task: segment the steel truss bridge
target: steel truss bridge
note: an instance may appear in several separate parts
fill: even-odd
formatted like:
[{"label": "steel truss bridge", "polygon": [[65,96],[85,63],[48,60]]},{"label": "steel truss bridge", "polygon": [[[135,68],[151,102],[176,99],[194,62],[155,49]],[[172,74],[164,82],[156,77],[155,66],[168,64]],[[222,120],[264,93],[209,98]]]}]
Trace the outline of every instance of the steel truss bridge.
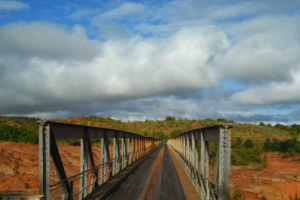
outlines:
[{"label": "steel truss bridge", "polygon": [[[112,200],[119,199],[125,200],[138,199],[176,199],[229,200],[230,188],[230,177],[231,125],[219,125],[191,130],[180,134],[169,140],[165,145],[155,138],[142,136],[137,134],[113,129],[61,123],[49,121],[39,121],[39,193],[44,200],[57,199],[77,199],[81,200],[106,199]],[[66,174],[65,165],[62,160],[57,143],[61,139],[80,139],[80,172],[76,174]],[[216,157],[213,176],[211,177],[209,171],[209,142],[216,142],[218,147]],[[100,163],[95,163],[91,142],[95,138],[101,139],[100,154]],[[112,149],[108,146],[113,143]]]}]

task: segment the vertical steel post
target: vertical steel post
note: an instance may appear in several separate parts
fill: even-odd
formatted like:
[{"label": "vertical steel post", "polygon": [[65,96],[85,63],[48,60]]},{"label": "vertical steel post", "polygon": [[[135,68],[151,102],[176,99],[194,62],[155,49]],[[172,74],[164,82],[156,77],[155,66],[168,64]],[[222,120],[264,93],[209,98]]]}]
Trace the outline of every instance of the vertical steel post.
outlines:
[{"label": "vertical steel post", "polygon": [[104,183],[106,180],[106,169],[107,163],[106,165],[107,159],[107,153],[110,153],[106,151],[108,150],[107,149],[106,147],[108,143],[107,138],[107,133],[105,130],[104,135],[104,136],[105,137],[101,138],[101,160],[100,177],[100,185]]},{"label": "vertical steel post", "polygon": [[[197,171],[198,169],[198,140],[193,141],[195,142],[195,166],[194,166]],[[196,191],[199,195],[199,180],[197,174],[195,174],[195,178],[196,186],[195,184],[196,190]]]},{"label": "vertical steel post", "polygon": [[219,153],[220,149],[219,145],[220,146],[218,142],[217,153],[215,161],[214,171],[213,178],[213,182],[218,183],[219,175]]},{"label": "vertical steel post", "polygon": [[227,200],[229,199],[230,191],[230,162],[231,142],[231,131],[230,129],[229,131],[227,126],[225,126],[220,129],[220,133],[219,152],[219,198],[222,199]]},{"label": "vertical steel post", "polygon": [[[208,156],[209,150],[208,148],[209,142],[205,141],[204,138],[205,138],[204,135],[203,131],[201,131],[201,162],[200,166],[201,168],[201,172],[205,177],[209,177],[209,158]],[[207,180],[203,179],[202,178],[201,185],[201,199],[209,199],[208,183]]]},{"label": "vertical steel post", "polygon": [[48,124],[44,121],[40,121],[42,122],[39,122],[39,194],[41,195],[45,195],[41,198],[44,200],[50,200],[50,124]]},{"label": "vertical steel post", "polygon": [[[81,137],[81,147],[80,156],[81,154],[80,161],[80,172],[86,171],[88,168],[88,143],[87,138],[85,135],[82,139]],[[79,191],[82,193],[79,195],[79,199],[82,199],[86,197],[87,195],[87,172],[86,172],[82,174],[80,178],[80,187]]]},{"label": "vertical steel post", "polygon": [[195,158],[196,160],[195,155],[195,145],[194,134],[195,133],[191,132],[191,141],[192,145],[190,146],[192,146],[191,157],[191,162],[193,167],[192,171],[191,175],[192,173],[192,178],[191,176],[193,185],[195,188],[196,178],[195,180],[196,175],[194,170],[195,168]]},{"label": "vertical steel post", "polygon": [[140,157],[140,136],[137,136],[137,151],[138,149],[137,154],[137,161]]},{"label": "vertical steel post", "polygon": [[148,152],[148,147],[149,143],[148,145],[148,139],[145,139],[145,153],[147,156]]},{"label": "vertical steel post", "polygon": [[[186,154],[185,158],[189,161],[190,161],[190,144],[188,134],[185,134],[187,146],[186,147]],[[191,179],[190,172],[190,167],[187,162],[187,169],[186,173],[187,173],[189,178]]]},{"label": "vertical steel post", "polygon": [[119,147],[118,132],[116,131],[114,131],[113,146],[113,171],[112,175],[114,175],[118,173],[119,163]]},{"label": "vertical steel post", "polygon": [[132,134],[129,134],[128,143],[128,165],[132,163],[132,144],[131,146],[132,140]]},{"label": "vertical steel post", "polygon": [[132,157],[134,163],[136,160],[136,135],[133,135],[133,155],[132,153],[133,157],[133,159]]},{"label": "vertical steel post", "polygon": [[121,169],[124,169],[127,165],[127,161],[126,156],[127,154],[126,149],[126,145],[125,132],[124,135],[122,139],[122,165]]}]

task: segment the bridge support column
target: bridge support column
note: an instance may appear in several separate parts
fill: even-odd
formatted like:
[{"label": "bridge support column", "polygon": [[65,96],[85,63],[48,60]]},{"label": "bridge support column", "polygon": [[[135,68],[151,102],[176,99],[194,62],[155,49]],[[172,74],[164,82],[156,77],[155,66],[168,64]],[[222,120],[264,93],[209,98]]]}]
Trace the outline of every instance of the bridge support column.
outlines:
[{"label": "bridge support column", "polygon": [[[106,181],[107,171],[106,173],[106,169],[108,166],[111,170],[112,171],[110,164],[110,158],[108,144],[107,132],[105,129],[103,138],[101,138],[101,165],[102,165],[100,169],[100,185],[102,184]],[[111,175],[111,172],[110,173]]]},{"label": "bridge support column", "polygon": [[124,169],[127,165],[127,160],[126,155],[127,157],[126,144],[126,140],[124,136],[121,140],[122,140],[122,162],[121,169]]},{"label": "bridge support column", "polygon": [[[201,133],[201,156],[200,171],[205,177],[209,177],[209,142],[204,140],[204,134],[202,130]],[[203,178],[202,177],[201,186],[201,199],[204,199],[209,200],[210,196],[209,194],[208,181]]]},{"label": "bridge support column", "polygon": [[50,200],[50,125],[45,123],[46,122],[41,122],[39,128],[39,193],[40,195],[44,195],[43,200]]},{"label": "bridge support column", "polygon": [[[80,159],[80,174],[88,169],[88,145],[87,134],[89,134],[85,132],[84,137],[85,138],[81,138],[81,142]],[[79,191],[83,191],[82,192],[79,196],[79,198],[80,200],[87,196],[87,191],[87,172],[86,172],[81,175],[80,176],[80,186]]]},{"label": "bridge support column", "polygon": [[132,159],[132,162],[135,162],[136,158],[136,135],[133,135],[133,141],[132,139],[133,143],[133,152],[132,157],[133,155]]},{"label": "bridge support column", "polygon": [[132,162],[132,144],[131,146],[132,142],[131,133],[128,139],[128,164],[131,164]]},{"label": "bridge support column", "polygon": [[219,198],[225,200],[229,199],[230,189],[230,170],[231,154],[230,156],[231,148],[231,133],[232,132],[228,131],[227,127],[223,127],[220,129],[220,133],[219,152]]},{"label": "bridge support column", "polygon": [[118,132],[116,131],[114,131],[113,146],[113,164],[112,168],[113,168],[112,174],[113,176],[118,173],[119,165],[120,154],[119,153],[119,145]]}]

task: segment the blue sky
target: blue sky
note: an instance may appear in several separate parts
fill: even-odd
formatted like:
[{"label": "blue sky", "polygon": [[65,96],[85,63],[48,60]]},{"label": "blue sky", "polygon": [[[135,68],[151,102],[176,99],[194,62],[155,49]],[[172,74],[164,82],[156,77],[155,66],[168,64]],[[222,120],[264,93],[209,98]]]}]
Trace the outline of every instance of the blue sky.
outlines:
[{"label": "blue sky", "polygon": [[299,105],[300,95],[299,91],[300,87],[300,2],[295,0],[213,1],[53,1],[16,1],[0,0],[0,115],[14,115],[47,118],[59,118],[94,115],[119,119],[124,121],[131,120],[162,119],[169,115],[196,119],[211,118],[223,118],[232,119],[238,122],[293,123],[300,123]]}]

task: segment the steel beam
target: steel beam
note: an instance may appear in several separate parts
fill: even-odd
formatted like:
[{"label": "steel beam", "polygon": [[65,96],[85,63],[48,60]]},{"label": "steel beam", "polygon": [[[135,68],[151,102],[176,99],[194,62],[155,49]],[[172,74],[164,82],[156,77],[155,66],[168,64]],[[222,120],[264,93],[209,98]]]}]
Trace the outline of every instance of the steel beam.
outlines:
[{"label": "steel beam", "polygon": [[50,200],[50,125],[45,122],[40,122],[39,125],[39,194],[44,196],[41,198],[44,200]]},{"label": "steel beam", "polygon": [[59,179],[59,181],[63,181],[62,183],[60,184],[63,192],[63,199],[68,199],[70,194],[70,190],[68,181],[64,179],[68,179],[67,178],[63,165],[58,149],[56,143],[55,139],[52,133],[51,128],[50,130],[50,149],[52,160],[56,170],[57,175]]},{"label": "steel beam", "polygon": [[120,154],[119,153],[119,144],[118,133],[119,132],[115,131],[115,136],[113,140],[113,171],[112,175],[114,175],[118,173],[119,163]]},{"label": "steel beam", "polygon": [[[80,177],[79,190],[79,199],[83,199],[84,197],[98,186],[98,168],[100,168],[100,175],[99,184],[103,184],[107,178],[112,176],[113,170],[111,164],[108,145],[108,138],[114,138],[114,157],[115,159],[114,174],[118,173],[120,169],[125,167],[143,156],[149,152],[149,148],[151,149],[155,146],[148,147],[148,144],[159,144],[154,138],[139,136],[133,133],[104,128],[94,127],[81,125],[67,124],[49,121],[39,121],[39,185],[40,183],[39,194],[43,195],[42,199],[50,200],[50,188],[56,186],[56,188],[61,187],[63,192],[63,199],[73,199],[73,178]],[[80,173],[71,177],[67,178],[64,168],[56,143],[56,139],[80,139],[81,143],[80,155]],[[95,166],[93,154],[91,145],[90,138],[101,138],[101,146],[100,165]],[[50,157],[51,155],[59,180],[60,181],[50,185]],[[119,139],[121,139],[122,145],[122,159],[120,159]],[[88,185],[87,174],[92,174],[91,184]]]},{"label": "steel beam", "polygon": [[126,157],[127,157],[126,139],[124,138],[121,139],[122,141],[121,145],[122,143],[122,163],[121,167],[122,165],[121,169],[124,169],[126,167],[128,162],[126,161],[128,161]]},{"label": "steel beam", "polygon": [[88,167],[88,142],[87,135],[84,134],[82,139],[81,140],[80,160],[80,173],[85,172],[85,173],[82,174],[80,180],[80,186],[79,191],[82,192],[79,196],[79,198],[80,200],[86,197],[87,195],[87,177],[88,173],[84,171],[87,171]]}]

